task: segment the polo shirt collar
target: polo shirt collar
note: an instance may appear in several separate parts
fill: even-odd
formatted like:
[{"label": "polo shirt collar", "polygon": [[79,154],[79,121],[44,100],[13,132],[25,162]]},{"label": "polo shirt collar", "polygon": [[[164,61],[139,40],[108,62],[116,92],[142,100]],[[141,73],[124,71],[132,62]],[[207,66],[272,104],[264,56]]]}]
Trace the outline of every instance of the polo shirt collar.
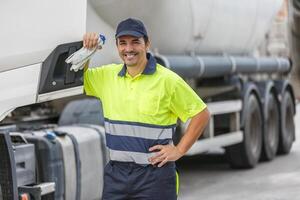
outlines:
[{"label": "polo shirt collar", "polygon": [[[153,74],[156,70],[156,59],[149,53],[146,54],[147,60],[148,60],[145,68],[143,72],[142,73],[142,74],[149,75]],[[121,70],[118,74],[119,76],[124,77],[126,74],[126,64],[124,64]]]}]

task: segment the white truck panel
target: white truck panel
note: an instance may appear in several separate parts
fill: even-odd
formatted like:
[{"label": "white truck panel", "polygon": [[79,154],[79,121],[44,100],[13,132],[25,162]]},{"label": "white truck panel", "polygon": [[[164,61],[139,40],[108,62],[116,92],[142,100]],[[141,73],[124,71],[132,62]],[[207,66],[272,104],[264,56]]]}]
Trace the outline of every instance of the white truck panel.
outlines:
[{"label": "white truck panel", "polygon": [[81,40],[82,36],[86,29],[86,0],[61,0],[41,1],[37,0],[17,1],[11,1],[5,0],[0,2],[0,22],[1,26],[0,41],[2,48],[0,48],[0,71],[41,62],[45,59],[56,46],[60,44]]},{"label": "white truck panel", "polygon": [[39,83],[39,76],[41,69],[41,63],[28,66],[17,69],[8,71],[0,73],[0,96],[1,94],[0,103],[0,121],[11,111],[17,107],[32,104],[36,102],[37,95]]}]

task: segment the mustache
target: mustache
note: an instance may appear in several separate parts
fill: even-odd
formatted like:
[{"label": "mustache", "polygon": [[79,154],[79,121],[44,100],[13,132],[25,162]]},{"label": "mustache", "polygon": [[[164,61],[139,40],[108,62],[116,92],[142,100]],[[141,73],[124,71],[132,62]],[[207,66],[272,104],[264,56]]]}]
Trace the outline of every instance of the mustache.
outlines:
[{"label": "mustache", "polygon": [[127,52],[122,53],[125,54],[134,54],[139,53],[134,51],[129,51]]}]

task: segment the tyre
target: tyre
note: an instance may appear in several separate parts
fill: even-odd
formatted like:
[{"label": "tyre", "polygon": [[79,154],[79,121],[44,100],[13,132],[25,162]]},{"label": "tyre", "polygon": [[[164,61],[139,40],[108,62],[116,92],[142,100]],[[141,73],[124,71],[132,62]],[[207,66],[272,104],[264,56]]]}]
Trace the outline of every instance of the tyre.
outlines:
[{"label": "tyre", "polygon": [[261,160],[271,161],[276,155],[278,148],[279,141],[280,125],[280,117],[279,104],[277,99],[277,95],[273,92],[271,91],[266,95],[264,103],[264,107],[265,115],[264,123],[263,144]]},{"label": "tyre", "polygon": [[290,152],[293,142],[295,139],[295,131],[294,116],[295,112],[293,99],[291,93],[287,90],[283,93],[282,98],[280,106],[281,104],[281,122],[279,146],[278,153],[281,154],[287,154]]},{"label": "tyre", "polygon": [[251,168],[255,167],[260,157],[262,146],[263,121],[262,110],[258,99],[255,94],[251,93],[246,99],[245,97],[243,112],[244,119],[243,136],[243,140],[241,143],[228,147],[227,147],[226,151],[227,157],[232,168]]}]

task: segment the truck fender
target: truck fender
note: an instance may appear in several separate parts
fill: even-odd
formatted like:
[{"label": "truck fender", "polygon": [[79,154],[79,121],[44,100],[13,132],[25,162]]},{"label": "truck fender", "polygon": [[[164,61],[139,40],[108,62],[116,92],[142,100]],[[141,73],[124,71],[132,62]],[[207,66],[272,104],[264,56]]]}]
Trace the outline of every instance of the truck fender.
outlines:
[{"label": "truck fender", "polygon": [[254,94],[258,100],[260,108],[261,114],[263,117],[264,119],[264,113],[261,111],[263,111],[262,106],[261,98],[261,94],[257,86],[252,82],[248,82],[243,85],[242,95],[241,97],[243,101],[243,107],[241,113],[241,128],[243,128],[245,124],[245,106],[248,106],[245,103],[251,94]]}]

